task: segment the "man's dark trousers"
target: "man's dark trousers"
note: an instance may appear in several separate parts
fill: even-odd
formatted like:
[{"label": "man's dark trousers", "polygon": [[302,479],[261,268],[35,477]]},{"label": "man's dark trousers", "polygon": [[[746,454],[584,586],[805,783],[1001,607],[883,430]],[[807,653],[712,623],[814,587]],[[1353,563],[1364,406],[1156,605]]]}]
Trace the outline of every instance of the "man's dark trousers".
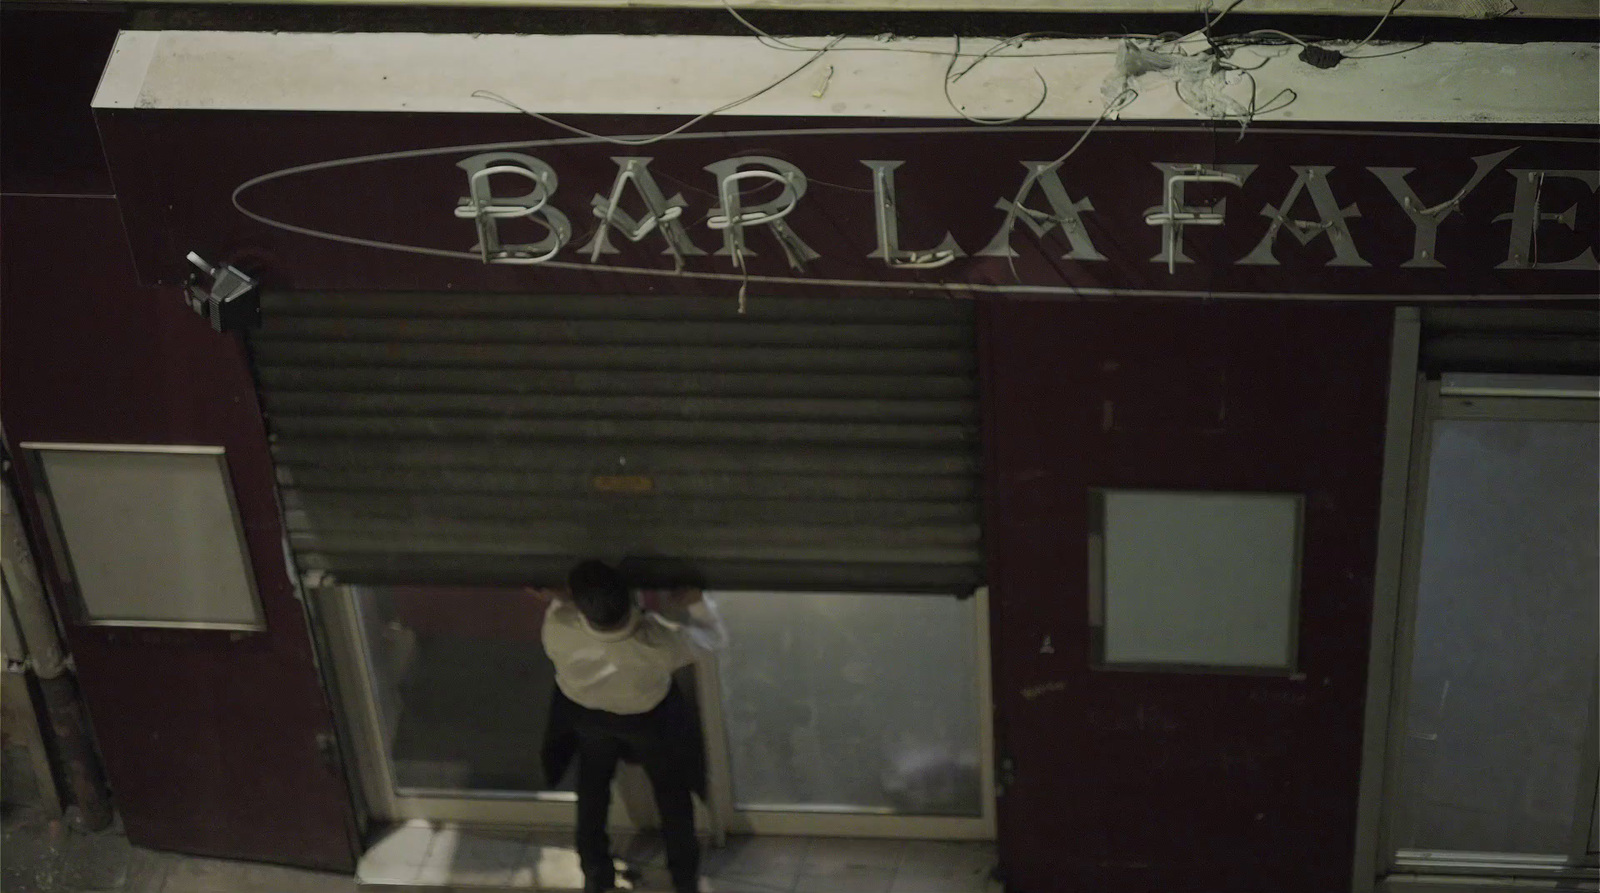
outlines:
[{"label": "man's dark trousers", "polygon": [[668,866],[677,893],[698,893],[699,857],[691,795],[702,760],[696,720],[685,697],[675,684],[661,703],[646,713],[627,716],[575,706],[574,725],[578,739],[578,808],[577,849],[586,881],[586,889],[608,890],[615,882],[607,825],[611,795],[611,783],[620,758],[639,761],[649,776],[661,821]]}]

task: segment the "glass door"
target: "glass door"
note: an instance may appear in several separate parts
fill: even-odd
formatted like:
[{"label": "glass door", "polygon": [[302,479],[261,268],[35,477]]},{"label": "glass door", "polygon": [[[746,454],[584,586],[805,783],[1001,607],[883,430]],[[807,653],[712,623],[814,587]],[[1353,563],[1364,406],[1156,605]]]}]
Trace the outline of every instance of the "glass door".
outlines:
[{"label": "glass door", "polygon": [[1592,847],[1596,782],[1596,639],[1600,618],[1597,441],[1597,404],[1591,388],[1566,388],[1562,397],[1522,396],[1502,378],[1491,394],[1448,382],[1426,385],[1406,541],[1406,584],[1402,597],[1385,834],[1390,871],[1396,874],[1536,878],[1594,877]]},{"label": "glass door", "polygon": [[546,780],[540,759],[554,670],[541,646],[542,611],[535,599],[518,589],[389,586],[321,589],[324,619],[332,634],[339,684],[367,802],[375,817],[386,820],[421,819],[509,825],[563,825],[573,822],[575,797],[569,779]]},{"label": "glass door", "polygon": [[946,595],[738,592],[716,596],[731,633],[729,648],[717,656],[718,716],[728,775],[723,806],[730,830],[758,834],[805,834],[992,839],[994,797],[989,780],[987,609],[985,594],[961,601]]},{"label": "glass door", "polygon": [[[684,670],[678,682],[698,707],[708,759],[710,804],[697,804],[701,831],[758,834],[992,839],[994,835],[986,592],[972,596],[795,592],[712,592],[730,630],[731,646]],[[336,673],[366,800],[378,820],[416,819],[537,828],[568,828],[576,821],[572,771],[557,780],[545,777],[540,757],[554,672],[541,644],[542,603],[518,588],[336,587],[319,590],[320,609],[334,646]],[[642,771],[626,768],[619,776],[613,822],[620,829],[653,825],[654,806]]]}]

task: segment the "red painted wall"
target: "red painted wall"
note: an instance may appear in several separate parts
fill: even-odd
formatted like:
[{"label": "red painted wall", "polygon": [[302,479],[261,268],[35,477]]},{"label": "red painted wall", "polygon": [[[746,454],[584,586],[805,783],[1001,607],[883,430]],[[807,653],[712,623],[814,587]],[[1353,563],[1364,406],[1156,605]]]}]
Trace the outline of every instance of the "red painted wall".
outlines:
[{"label": "red painted wall", "polygon": [[[980,307],[989,553],[1001,753],[1014,764],[1001,804],[1001,854],[1013,893],[1331,893],[1346,890],[1353,847],[1390,327],[1388,308],[1303,302],[1030,301],[985,298]],[[136,289],[115,202],[5,199],[5,419],[11,438],[220,442],[228,445],[269,612],[280,629],[298,618],[283,573],[264,433],[238,346],[211,333],[167,292]],[[263,229],[239,215],[228,196],[246,178],[294,164],[380,151],[539,135],[527,122],[506,116],[368,116],[358,128],[323,115],[204,114],[136,110],[102,115],[147,281],[165,278],[189,248],[262,261],[273,284],[301,287],[646,290],[653,288],[733,291],[733,286],[483,267],[470,261],[394,255]],[[1087,490],[1093,486],[1295,491],[1307,497],[1300,650],[1305,679],[1097,672],[1089,669],[1087,615]],[[303,637],[232,646],[97,637],[80,628],[74,638],[98,728],[122,799],[163,804],[132,817],[130,832],[207,838],[214,826],[245,823],[265,809],[299,820],[311,809],[290,797],[307,757],[295,735],[243,744],[247,712],[285,727],[324,715]],[[318,224],[390,224],[463,249],[471,228],[447,214],[462,186],[452,158],[441,158],[398,193],[371,191],[394,213],[373,215],[340,192],[283,191],[276,202]],[[860,157],[902,157],[871,143],[819,166],[818,175],[857,183]],[[569,192],[610,184],[609,152],[591,150]],[[243,765],[284,766],[274,784],[218,782]],[[177,752],[181,776],[159,761],[173,752],[169,731],[184,723],[202,731]],[[1400,142],[1371,140],[1372,163],[1413,163]],[[293,828],[260,842],[260,851],[313,847]],[[982,193],[1010,194],[1019,169],[1011,158]],[[1140,193],[1119,198],[1134,214],[1154,200],[1155,180],[1138,179]],[[1318,256],[1293,291],[1320,291]],[[1569,291],[1563,274],[1537,279],[1548,293]],[[907,204],[911,219],[962,219]],[[1527,147],[1555,165],[1567,148]],[[1125,156],[1148,178],[1150,150]],[[1385,271],[1372,288],[1406,290]],[[754,149],[736,138],[715,157]],[[1464,154],[1434,184],[1460,177]],[[1260,205],[1233,202],[1234,213],[1249,218]],[[1306,161],[1299,142],[1280,161]],[[917,245],[939,234],[907,231]],[[1504,203],[1484,200],[1479,218]]]},{"label": "red painted wall", "polygon": [[[1000,846],[1011,893],[1074,891],[1103,893],[1326,893],[1349,890],[1374,566],[1391,310],[1322,304],[1072,303],[993,301],[981,305],[987,505],[1001,755],[1012,759],[1014,775],[1001,800]],[[1096,486],[1171,489],[1262,490],[1304,493],[1306,504],[1299,650],[1304,679],[1091,671],[1087,597],[1088,489]],[[1040,653],[1047,634],[1055,653]]]},{"label": "red painted wall", "polygon": [[[991,127],[916,120],[717,117],[717,123],[635,151],[574,138],[555,127],[517,114],[389,113],[118,108],[96,113],[118,187],[140,276],[149,284],[182,282],[189,249],[260,272],[270,287],[292,289],[735,295],[742,277],[706,220],[717,201],[708,165],[748,155],[781,158],[811,177],[811,187],[783,222],[820,255],[795,271],[769,232],[750,231],[749,294],[869,294],[967,298],[987,295],[1211,297],[1301,295],[1591,296],[1596,273],[1560,263],[1600,250],[1600,206],[1587,183],[1557,172],[1593,170],[1594,127],[1541,125],[1253,125],[1242,142],[1200,123],[1122,122],[1100,126],[1059,173],[1065,199],[1084,203],[1082,232],[1103,259],[1082,258],[1060,227],[1036,236],[1029,225],[1011,226],[1012,258],[979,254],[1002,229],[1007,215],[995,202],[1013,200],[1027,175],[1026,161],[1055,158],[1064,150],[1062,125]],[[574,235],[550,264],[484,264],[475,252],[476,226],[454,213],[468,187],[462,161],[510,145],[548,164],[560,182],[549,204],[566,216]],[[617,252],[592,263],[584,248],[598,223],[590,203],[610,195],[621,157],[646,157],[665,194],[685,196],[684,226],[699,250],[678,274],[658,235],[634,243],[612,234]],[[1163,232],[1144,217],[1164,200],[1160,164],[1253,164],[1247,184],[1238,190],[1191,185],[1187,200],[1226,210],[1224,226],[1184,226],[1183,251],[1194,263],[1159,263]],[[873,178],[863,159],[907,159],[895,175],[901,244],[926,250],[951,234],[969,255],[934,269],[891,269],[877,257]],[[1471,180],[1479,156],[1498,158],[1497,166],[1439,226],[1434,266],[1413,264],[1415,226],[1370,168],[1404,167],[1417,194],[1445,200]],[[1507,267],[1518,180],[1511,169],[1551,171],[1539,205],[1544,214],[1571,207],[1570,223],[1540,225],[1539,269]],[[1295,167],[1332,165],[1325,182],[1347,232],[1319,229],[1321,218]],[[673,126],[655,117],[578,117],[573,123],[602,132],[655,133]],[[527,222],[506,226],[504,242],[541,239],[544,229]],[[1311,225],[1305,245],[1274,219],[1286,201],[1288,218]],[[1243,263],[1270,235],[1274,263]],[[1359,255],[1346,264],[1334,255],[1335,233]],[[1042,212],[1046,201],[1035,191],[1023,203]],[[643,213],[631,194],[623,207]]]},{"label": "red painted wall", "polygon": [[[177,291],[139,286],[117,202],[99,148],[88,102],[121,17],[73,12],[7,12],[4,16],[3,196],[0,200],[0,321],[4,427],[11,448],[28,441],[224,445],[268,629],[260,634],[107,628],[81,625],[49,554],[40,554],[42,569],[60,613],[118,811],[131,841],[148,847],[348,871],[354,868],[353,809],[341,770],[323,760],[316,736],[332,731],[330,708],[319,682],[306,621],[288,574],[266,433],[242,347],[235,338],[220,336],[183,304]],[[24,511],[36,535],[43,528],[26,463],[17,463]]]},{"label": "red painted wall", "polygon": [[[266,435],[239,344],[217,334],[183,305],[175,291],[137,288],[114,200],[101,198],[5,198],[4,203],[3,410],[6,433],[14,445],[27,441],[223,445],[269,629],[237,640],[224,633],[112,629],[67,623],[68,640],[120,814],[132,842],[158,848],[345,870],[353,867],[349,799],[338,771],[323,764],[315,735],[331,730],[331,715],[316,674],[307,627],[286,569]],[[62,591],[51,561],[44,560],[51,590]]]}]

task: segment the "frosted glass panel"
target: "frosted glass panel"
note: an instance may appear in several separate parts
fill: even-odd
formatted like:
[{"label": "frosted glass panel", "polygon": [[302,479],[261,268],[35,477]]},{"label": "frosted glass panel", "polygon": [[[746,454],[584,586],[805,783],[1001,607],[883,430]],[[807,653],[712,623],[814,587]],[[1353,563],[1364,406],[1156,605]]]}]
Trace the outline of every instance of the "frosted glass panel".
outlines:
[{"label": "frosted glass panel", "polygon": [[570,785],[544,778],[540,758],[555,671],[540,640],[544,605],[518,589],[472,589],[441,587],[363,587],[355,590],[383,745],[393,770],[395,787],[403,794],[447,791],[535,793],[572,790]]},{"label": "frosted glass panel", "polygon": [[719,661],[736,804],[742,809],[831,810],[919,815],[974,816],[981,814],[975,604],[945,596],[749,593],[716,593],[732,642]]},{"label": "frosted glass panel", "polygon": [[1102,539],[1103,661],[1108,664],[1144,664],[1287,669],[1293,666],[1298,575],[1300,497],[1290,494],[1099,491],[1103,523]]},{"label": "frosted glass panel", "polygon": [[50,500],[82,603],[90,622],[135,625],[259,627],[260,620],[253,579],[232,500],[231,485],[220,448],[72,449],[24,443],[35,451],[48,486]]},{"label": "frosted glass panel", "polygon": [[1446,421],[1437,423],[1431,456],[1421,560],[1414,653],[1395,840],[1401,849],[1557,854],[1566,852],[1574,838],[1583,760],[1596,757],[1582,742],[1594,692],[1600,595],[1598,573],[1597,425],[1588,422]]}]

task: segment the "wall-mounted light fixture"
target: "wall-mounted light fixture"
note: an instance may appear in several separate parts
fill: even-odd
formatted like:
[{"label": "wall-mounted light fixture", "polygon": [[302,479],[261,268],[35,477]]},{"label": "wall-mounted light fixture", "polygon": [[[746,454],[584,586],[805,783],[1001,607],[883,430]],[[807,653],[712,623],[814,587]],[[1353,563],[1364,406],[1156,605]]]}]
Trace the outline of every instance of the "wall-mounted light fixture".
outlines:
[{"label": "wall-mounted light fixture", "polygon": [[191,273],[186,288],[186,302],[192,310],[207,320],[217,332],[230,332],[256,326],[260,321],[259,282],[230,264],[213,265],[194,252],[189,252],[186,259],[200,272]]}]

